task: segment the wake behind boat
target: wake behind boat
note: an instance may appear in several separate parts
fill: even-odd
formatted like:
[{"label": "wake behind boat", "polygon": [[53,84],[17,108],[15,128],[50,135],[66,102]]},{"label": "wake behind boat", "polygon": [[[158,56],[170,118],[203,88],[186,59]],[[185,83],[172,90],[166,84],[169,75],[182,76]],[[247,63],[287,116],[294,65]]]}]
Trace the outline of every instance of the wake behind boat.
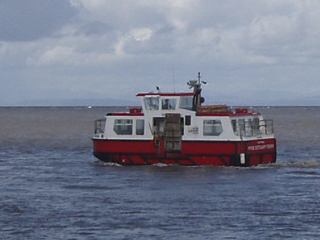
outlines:
[{"label": "wake behind boat", "polygon": [[93,148],[94,156],[103,161],[127,165],[146,165],[163,163],[167,164],[190,165],[253,166],[251,165],[274,163],[276,159],[276,140],[274,136],[273,120],[264,119],[261,113],[251,111],[247,108],[237,108],[233,111],[228,105],[201,105],[205,101],[201,96],[201,77],[199,72],[197,80],[191,80],[187,83],[194,91],[182,93],[140,93],[136,95],[141,100],[141,107],[135,108],[130,108],[129,112],[121,113],[108,113],[104,118],[95,121],[95,134],[93,138]]}]

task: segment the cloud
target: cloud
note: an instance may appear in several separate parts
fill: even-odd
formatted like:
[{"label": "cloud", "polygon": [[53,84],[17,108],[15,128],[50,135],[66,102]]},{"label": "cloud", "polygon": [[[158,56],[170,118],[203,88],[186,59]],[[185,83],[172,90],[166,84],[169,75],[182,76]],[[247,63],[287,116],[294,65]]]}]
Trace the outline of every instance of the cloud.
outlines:
[{"label": "cloud", "polygon": [[45,37],[49,37],[76,14],[76,9],[72,7],[67,0],[58,0],[54,1],[48,0],[30,0],[26,1],[14,0],[8,1],[0,1],[0,40],[5,41],[30,41]]},{"label": "cloud", "polygon": [[95,21],[91,21],[93,22],[86,22],[82,25],[79,28],[77,33],[79,34],[90,35],[102,35],[108,32],[113,30],[114,29],[107,24],[101,22]]},{"label": "cloud", "polygon": [[[0,1],[0,79],[27,83],[22,86],[35,93],[44,92],[48,94],[64,89],[77,96],[81,91],[85,97],[93,93],[97,95],[124,98],[135,95],[135,91],[148,90],[159,84],[164,90],[172,90],[173,77],[181,90],[188,90],[183,84],[189,79],[195,77],[198,71],[202,72],[205,78],[213,83],[205,87],[215,95],[219,91],[241,96],[245,93],[247,99],[263,96],[264,100],[268,102],[267,94],[254,94],[259,91],[283,90],[286,97],[290,96],[286,90],[304,97],[309,94],[316,95],[320,89],[316,86],[319,74],[318,68],[320,52],[320,2],[315,0],[276,0],[262,1],[244,0],[240,1],[228,0],[166,0],[160,1],[138,0],[134,1],[124,0],[111,1],[99,0],[38,0],[22,1]],[[279,94],[275,94],[272,102],[276,101]],[[123,91],[114,91],[120,85]]]}]

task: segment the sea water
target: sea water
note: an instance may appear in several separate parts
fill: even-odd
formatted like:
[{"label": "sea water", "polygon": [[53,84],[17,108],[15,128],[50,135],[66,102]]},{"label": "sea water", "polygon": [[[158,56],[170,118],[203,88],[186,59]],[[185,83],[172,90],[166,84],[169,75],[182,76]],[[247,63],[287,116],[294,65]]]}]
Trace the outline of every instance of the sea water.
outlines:
[{"label": "sea water", "polygon": [[278,154],[277,163],[246,168],[238,167],[190,167],[161,165],[132,167],[101,163],[92,156],[93,121],[104,116],[106,113],[125,109],[107,107],[33,108],[0,108],[0,239],[170,239],[320,239],[320,111],[320,107],[285,107],[257,108],[266,118],[274,118]]}]

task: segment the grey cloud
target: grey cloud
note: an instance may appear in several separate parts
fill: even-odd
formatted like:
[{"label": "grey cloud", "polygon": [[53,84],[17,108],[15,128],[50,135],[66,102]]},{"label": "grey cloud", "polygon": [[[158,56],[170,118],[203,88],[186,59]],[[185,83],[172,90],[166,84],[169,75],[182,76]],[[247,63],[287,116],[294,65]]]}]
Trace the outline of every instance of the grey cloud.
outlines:
[{"label": "grey cloud", "polygon": [[[317,95],[320,87],[316,84],[319,78],[318,70],[320,51],[319,37],[320,1],[280,0],[261,1],[247,0],[195,0],[187,1],[175,0],[153,1],[140,0],[130,1],[126,0],[108,1],[72,0],[74,8],[65,0],[0,0],[0,79],[2,87],[0,99],[7,104],[14,100],[11,96],[21,99],[27,99],[40,94],[54,98],[61,89],[72,89],[77,88],[77,92],[70,93],[74,99],[82,92],[88,97],[90,91],[115,98],[130,98],[137,91],[153,89],[159,82],[164,90],[172,86],[173,74],[177,84],[183,83],[177,90],[184,90],[185,81],[196,76],[197,71],[201,71],[205,79],[212,83],[207,85],[204,91],[212,92],[214,102],[220,95],[222,102],[246,104],[252,99],[260,100],[259,104],[274,104],[284,102],[279,97],[283,91],[284,98],[290,101],[294,98]],[[120,84],[122,91],[114,91],[114,87]],[[27,88],[33,94],[23,95],[26,91],[21,88]],[[291,87],[291,95],[284,91]],[[16,94],[4,95],[12,90]],[[229,99],[230,94],[239,98]],[[11,83],[19,83],[25,81],[25,85]],[[272,93],[271,89],[280,89]],[[267,93],[263,95],[259,91]]]},{"label": "grey cloud", "polygon": [[65,24],[76,14],[76,11],[67,0],[30,0],[26,1],[16,0],[12,0],[8,1],[0,1],[0,40],[5,41],[30,41],[49,36],[55,31],[62,27]]},{"label": "grey cloud", "polygon": [[150,54],[154,55],[161,54],[169,54],[173,52],[175,43],[174,38],[175,34],[174,29],[168,26],[166,27],[162,27],[158,29],[152,29],[151,27],[152,35],[149,40],[142,41],[138,41],[132,37],[127,40],[125,45],[124,48],[125,52],[132,54]]},{"label": "grey cloud", "polygon": [[100,35],[111,31],[115,29],[109,25],[108,24],[97,21],[91,21],[93,22],[88,22],[83,24],[83,25],[79,27],[78,34],[93,35]]}]

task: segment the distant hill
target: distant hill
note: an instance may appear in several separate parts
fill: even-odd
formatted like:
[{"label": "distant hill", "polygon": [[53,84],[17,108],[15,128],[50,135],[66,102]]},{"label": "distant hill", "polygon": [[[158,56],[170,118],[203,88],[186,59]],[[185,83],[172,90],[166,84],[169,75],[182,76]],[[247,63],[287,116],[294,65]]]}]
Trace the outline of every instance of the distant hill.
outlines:
[{"label": "distant hill", "polygon": [[78,98],[80,99],[34,99],[10,104],[6,104],[6,106],[10,105],[11,106],[134,106],[139,105],[141,104],[137,101],[130,101],[122,99],[113,99],[109,98],[103,99],[96,99],[92,98],[84,99]]}]

